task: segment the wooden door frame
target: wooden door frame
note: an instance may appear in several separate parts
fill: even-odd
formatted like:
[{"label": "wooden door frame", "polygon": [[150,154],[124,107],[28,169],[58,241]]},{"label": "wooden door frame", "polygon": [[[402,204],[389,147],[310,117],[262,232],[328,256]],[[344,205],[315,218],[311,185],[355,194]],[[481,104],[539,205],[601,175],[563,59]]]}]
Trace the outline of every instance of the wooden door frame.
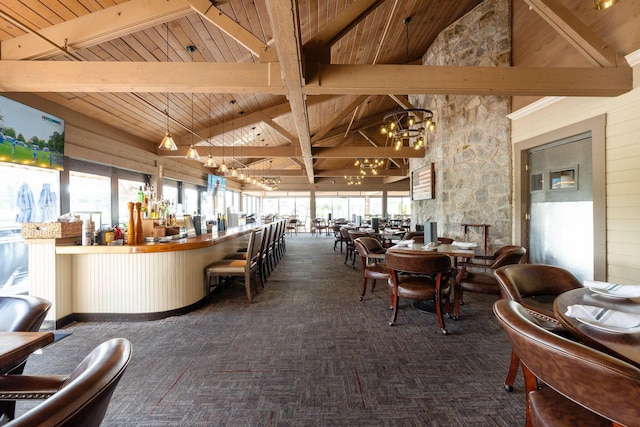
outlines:
[{"label": "wooden door frame", "polygon": [[528,151],[533,148],[584,133],[590,133],[592,141],[593,194],[594,254],[594,280],[606,281],[607,274],[606,249],[606,164],[605,160],[606,148],[606,115],[602,114],[595,117],[518,142],[513,145],[514,169],[514,193],[515,197],[514,206],[514,236],[515,244],[528,247],[527,234],[527,218],[529,202],[528,173],[526,167],[528,160]]}]

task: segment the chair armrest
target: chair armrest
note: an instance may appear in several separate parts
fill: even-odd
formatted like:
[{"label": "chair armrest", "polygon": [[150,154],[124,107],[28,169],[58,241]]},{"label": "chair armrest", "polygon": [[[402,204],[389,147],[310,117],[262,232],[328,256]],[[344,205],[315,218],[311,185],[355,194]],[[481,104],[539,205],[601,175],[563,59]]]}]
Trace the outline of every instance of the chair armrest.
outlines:
[{"label": "chair armrest", "polygon": [[367,260],[368,259],[379,260],[384,260],[385,258],[385,254],[382,254],[370,253],[366,255]]},{"label": "chair armrest", "polygon": [[37,399],[45,399],[58,392],[68,378],[66,375],[50,375],[42,376],[20,375],[4,375],[0,377],[0,400]]}]

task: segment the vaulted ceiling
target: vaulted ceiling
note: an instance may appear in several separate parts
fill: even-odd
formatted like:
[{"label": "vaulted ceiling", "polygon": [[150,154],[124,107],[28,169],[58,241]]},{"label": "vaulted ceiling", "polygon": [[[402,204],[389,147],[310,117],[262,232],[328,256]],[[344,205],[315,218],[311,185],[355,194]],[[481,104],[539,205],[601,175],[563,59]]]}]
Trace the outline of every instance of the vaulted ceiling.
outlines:
[{"label": "vaulted ceiling", "polygon": [[[590,96],[615,96],[632,89],[632,74],[622,56],[640,48],[639,0],[622,0],[613,9],[597,12],[588,0],[513,0],[514,30],[513,67],[428,67],[420,65],[421,57],[442,30],[478,5],[482,0],[218,0],[44,0],[32,1],[0,0],[0,92],[33,92],[46,99],[149,141],[148,150],[162,156],[184,157],[189,145],[195,144],[203,161],[209,153],[219,162],[257,174],[274,174],[302,189],[324,179],[343,180],[343,175],[357,175],[353,162],[357,156],[388,159],[376,183],[391,182],[407,178],[409,157],[424,157],[424,151],[408,148],[395,152],[379,131],[383,115],[395,109],[411,107],[408,94],[467,94],[519,96],[521,105],[543,95]],[[174,153],[156,149],[168,126],[180,149]]]}]

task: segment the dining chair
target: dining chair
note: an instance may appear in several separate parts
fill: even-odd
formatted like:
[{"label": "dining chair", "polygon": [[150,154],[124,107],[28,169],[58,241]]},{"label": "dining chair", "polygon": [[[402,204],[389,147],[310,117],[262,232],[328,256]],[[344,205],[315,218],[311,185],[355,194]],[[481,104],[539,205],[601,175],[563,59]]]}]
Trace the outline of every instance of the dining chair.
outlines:
[{"label": "dining chair", "polygon": [[365,237],[370,237],[370,234],[367,232],[356,230],[347,230],[347,234],[349,239],[349,242],[347,246],[347,251],[345,259],[345,264],[349,257],[352,261],[352,266],[355,270],[355,262],[359,255],[356,247],[354,242],[356,238]]},{"label": "dining chair", "polygon": [[[540,319],[551,319],[545,322],[545,327],[555,332],[568,334],[555,319],[553,311],[553,299],[564,292],[574,289],[583,287],[582,283],[569,271],[561,267],[537,264],[514,264],[497,268],[494,273],[501,289],[502,297],[519,303],[532,312],[537,313]],[[505,390],[512,391],[520,362],[517,353],[512,350],[511,361],[504,385]]]},{"label": "dining chair", "polygon": [[289,219],[286,224],[286,232],[290,235],[297,234],[298,219]]},{"label": "dining chair", "polygon": [[100,344],[76,367],[70,375],[0,375],[0,399],[6,398],[36,400],[46,400],[4,425],[10,427],[55,426],[66,427],[82,426],[86,427],[99,426],[102,422],[115,389],[130,361],[132,353],[132,344],[124,338],[115,338]]},{"label": "dining chair", "polygon": [[213,288],[220,286],[220,278],[240,277],[244,277],[244,284],[248,300],[252,303],[253,293],[258,293],[258,273],[257,275],[259,248],[261,244],[263,233],[261,229],[253,229],[250,234],[246,259],[223,259],[210,264],[205,269],[205,286],[206,300],[209,301],[212,289],[212,279],[215,278],[215,283]]},{"label": "dining chair", "polygon": [[493,310],[500,324],[510,338],[514,351],[519,355],[522,362],[526,388],[526,425],[531,427],[608,426],[616,425],[636,426],[640,417],[640,405],[635,404],[640,400],[640,369],[626,362],[556,334],[540,326],[536,316],[516,301],[501,299],[494,303]]},{"label": "dining chair", "polygon": [[[39,330],[51,306],[50,302],[39,297],[23,295],[0,296],[0,332],[35,332]],[[23,372],[27,359],[26,357],[8,366],[3,367],[0,371],[0,375],[11,374],[20,374]],[[9,400],[7,401],[0,401],[0,420],[3,416],[9,419],[13,419],[15,411],[15,400]]]},{"label": "dining chair", "polygon": [[363,284],[360,301],[364,299],[369,279],[372,279],[371,292],[374,292],[375,286],[377,280],[388,280],[390,276],[390,271],[384,262],[386,249],[382,245],[377,239],[370,237],[358,237],[354,241],[356,249],[361,258],[363,277]]},{"label": "dining chair", "polygon": [[426,252],[422,254],[410,253],[399,251],[387,250],[385,257],[385,262],[391,273],[388,283],[391,299],[392,316],[389,323],[390,327],[396,323],[399,298],[403,298],[415,300],[433,300],[435,304],[437,320],[442,334],[448,334],[445,328],[442,304],[443,300],[445,304],[445,311],[449,312],[450,308],[449,297],[451,289],[449,281],[452,272],[451,261],[449,255],[430,252]]},{"label": "dining chair", "polygon": [[454,288],[454,314],[453,318],[457,319],[459,315],[459,306],[463,303],[463,295],[465,291],[484,294],[500,295],[500,286],[494,274],[496,269],[506,265],[518,264],[526,253],[526,249],[520,246],[512,245],[500,247],[491,258],[491,263],[487,265],[480,265],[469,262],[458,263],[460,270],[456,277]]}]

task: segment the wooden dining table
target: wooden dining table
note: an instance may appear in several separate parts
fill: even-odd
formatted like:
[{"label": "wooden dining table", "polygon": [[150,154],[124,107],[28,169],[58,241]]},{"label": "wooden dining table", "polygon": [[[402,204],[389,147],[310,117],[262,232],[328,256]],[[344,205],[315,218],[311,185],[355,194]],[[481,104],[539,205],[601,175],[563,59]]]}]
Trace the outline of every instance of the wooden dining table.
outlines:
[{"label": "wooden dining table", "polygon": [[554,299],[554,315],[578,340],[613,356],[624,360],[640,368],[640,333],[618,333],[606,331],[585,324],[576,319],[566,315],[567,307],[574,304],[587,305],[640,314],[640,302],[625,298],[613,298],[597,294],[586,288],[580,288],[563,293]]},{"label": "wooden dining table", "polygon": [[0,370],[26,357],[35,351],[44,347],[54,341],[54,334],[51,332],[0,332]]}]

